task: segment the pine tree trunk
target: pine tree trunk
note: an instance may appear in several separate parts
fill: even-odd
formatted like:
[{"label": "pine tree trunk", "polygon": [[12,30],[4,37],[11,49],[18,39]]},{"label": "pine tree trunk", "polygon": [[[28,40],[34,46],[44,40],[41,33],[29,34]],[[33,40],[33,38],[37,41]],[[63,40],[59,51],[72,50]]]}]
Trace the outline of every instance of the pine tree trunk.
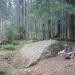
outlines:
[{"label": "pine tree trunk", "polygon": [[51,37],[51,24],[50,26],[51,22],[49,19],[48,24],[48,39],[52,38]]},{"label": "pine tree trunk", "polygon": [[43,23],[42,29],[43,39],[44,41],[46,37],[45,34],[45,25]]},{"label": "pine tree trunk", "polygon": [[74,34],[75,36],[74,28],[75,30],[74,19],[74,15],[71,15],[71,19],[70,30],[70,36],[73,41],[74,39]]}]

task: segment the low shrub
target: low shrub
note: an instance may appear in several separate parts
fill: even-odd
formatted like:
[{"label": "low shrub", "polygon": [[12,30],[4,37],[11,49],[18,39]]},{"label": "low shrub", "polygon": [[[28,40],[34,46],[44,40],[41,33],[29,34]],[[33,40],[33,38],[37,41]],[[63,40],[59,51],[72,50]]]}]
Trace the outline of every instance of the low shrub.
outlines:
[{"label": "low shrub", "polygon": [[32,43],[32,40],[27,41],[25,40],[14,40],[13,42],[6,45],[3,45],[2,48],[6,50],[15,50],[22,46],[23,44],[27,44]]},{"label": "low shrub", "polygon": [[38,42],[40,40],[37,38],[33,38],[33,40],[32,38],[33,42]]},{"label": "low shrub", "polygon": [[2,45],[0,45],[0,48],[2,48]]},{"label": "low shrub", "polygon": [[15,45],[19,45],[20,43],[20,41],[13,41],[12,44]]},{"label": "low shrub", "polygon": [[15,46],[13,45],[7,45],[3,48],[6,50],[16,50]]},{"label": "low shrub", "polygon": [[6,75],[6,72],[4,71],[0,71],[0,75]]}]

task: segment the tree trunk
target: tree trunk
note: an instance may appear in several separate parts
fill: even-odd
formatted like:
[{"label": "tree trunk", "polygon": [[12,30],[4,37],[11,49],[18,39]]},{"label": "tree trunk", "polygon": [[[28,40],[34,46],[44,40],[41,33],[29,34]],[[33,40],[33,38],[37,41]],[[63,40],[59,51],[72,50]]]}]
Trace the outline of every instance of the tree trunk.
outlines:
[{"label": "tree trunk", "polygon": [[46,37],[45,34],[45,25],[43,23],[42,29],[43,39],[44,41]]},{"label": "tree trunk", "polygon": [[74,39],[75,32],[74,29],[75,31],[74,19],[75,18],[73,14],[71,15],[71,19],[70,30],[70,36],[73,41]]},{"label": "tree trunk", "polygon": [[52,38],[51,37],[51,24],[50,26],[51,22],[49,19],[48,24],[48,39]]}]

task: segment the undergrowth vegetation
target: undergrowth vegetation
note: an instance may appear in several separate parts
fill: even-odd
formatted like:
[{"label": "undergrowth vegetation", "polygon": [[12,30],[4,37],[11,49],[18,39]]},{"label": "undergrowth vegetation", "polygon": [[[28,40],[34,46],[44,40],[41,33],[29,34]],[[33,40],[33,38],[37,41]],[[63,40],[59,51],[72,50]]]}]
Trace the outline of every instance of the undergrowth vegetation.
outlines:
[{"label": "undergrowth vegetation", "polygon": [[16,50],[21,47],[22,47],[23,44],[27,44],[32,43],[32,40],[14,40],[14,41],[6,45],[0,45],[0,49],[5,50],[12,50],[12,51]]},{"label": "undergrowth vegetation", "polygon": [[54,39],[59,41],[64,44],[66,44],[75,45],[75,40],[67,39],[58,38],[54,38]]}]

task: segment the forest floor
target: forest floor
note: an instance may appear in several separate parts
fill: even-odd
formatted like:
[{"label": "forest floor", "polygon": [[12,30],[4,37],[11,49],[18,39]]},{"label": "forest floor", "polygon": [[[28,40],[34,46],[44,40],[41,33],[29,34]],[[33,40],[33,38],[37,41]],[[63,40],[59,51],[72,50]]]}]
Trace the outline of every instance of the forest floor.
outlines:
[{"label": "forest floor", "polygon": [[[62,58],[62,57],[56,56],[58,57],[47,58],[39,61],[36,65],[29,67],[31,68],[26,68],[29,70],[29,74],[27,75],[75,75],[75,58],[73,59],[67,60]],[[10,64],[7,65],[7,64],[6,61],[0,61],[0,68],[4,66],[4,64],[6,68],[6,65],[8,66],[11,66],[11,71],[12,70],[14,70],[18,73],[16,75],[26,75],[24,71],[25,71],[24,67],[23,69],[19,69],[13,68],[14,67],[10,65],[12,64]],[[21,51],[22,51],[27,50],[27,51],[29,52],[27,52],[25,51],[24,54],[24,56],[25,54],[28,58],[30,54],[28,53],[32,52],[32,50],[32,48],[31,49],[31,50],[30,50],[28,51],[28,49],[30,49],[31,46],[32,47],[34,47],[34,51],[37,47],[38,49],[37,44],[37,43],[33,43],[31,44],[25,44]],[[40,45],[44,45],[42,44],[41,43],[41,42],[38,43],[40,47]],[[18,72],[22,70],[23,72],[23,74],[21,72],[21,74]],[[72,48],[75,49],[75,46]],[[47,41],[46,43],[48,43]],[[14,75],[16,74],[12,74]]]},{"label": "forest floor", "polygon": [[64,59],[57,56],[57,57],[50,58],[42,60],[37,64],[36,65],[31,67],[30,69],[31,75],[75,75],[75,59],[67,60]]}]

